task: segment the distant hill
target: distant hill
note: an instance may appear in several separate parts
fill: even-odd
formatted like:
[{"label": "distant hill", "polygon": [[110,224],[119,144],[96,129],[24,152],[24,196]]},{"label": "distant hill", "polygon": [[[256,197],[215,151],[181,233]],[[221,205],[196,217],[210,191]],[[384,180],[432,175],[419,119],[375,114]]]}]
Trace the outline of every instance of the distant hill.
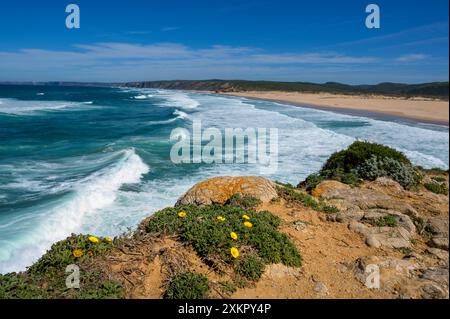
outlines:
[{"label": "distant hill", "polygon": [[133,82],[123,84],[128,87],[191,90],[225,92],[260,91],[279,91],[302,92],[322,92],[346,94],[376,94],[393,96],[410,97],[420,96],[434,98],[444,99],[448,100],[449,94],[449,82],[437,82],[418,84],[384,83],[373,85],[350,85],[334,82],[329,82],[320,84],[305,82],[285,82],[263,81],[225,80],[217,80],[185,80],[163,81],[155,81]]}]

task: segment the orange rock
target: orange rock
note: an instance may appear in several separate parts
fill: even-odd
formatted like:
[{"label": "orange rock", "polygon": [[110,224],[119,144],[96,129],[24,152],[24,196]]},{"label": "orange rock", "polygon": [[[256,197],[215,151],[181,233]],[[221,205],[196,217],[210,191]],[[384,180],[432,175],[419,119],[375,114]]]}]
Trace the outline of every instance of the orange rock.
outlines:
[{"label": "orange rock", "polygon": [[177,205],[184,205],[191,204],[200,205],[223,204],[235,194],[239,193],[244,196],[249,196],[254,197],[264,202],[268,202],[272,199],[278,197],[275,184],[266,178],[253,176],[241,177],[230,177],[217,177],[205,180],[195,185],[189,190],[178,200]]},{"label": "orange rock", "polygon": [[328,193],[326,192],[342,189],[347,189],[351,188],[347,185],[337,181],[331,180],[326,180],[321,183],[315,188],[313,189],[311,193],[314,197],[319,198],[320,198],[323,193]]}]

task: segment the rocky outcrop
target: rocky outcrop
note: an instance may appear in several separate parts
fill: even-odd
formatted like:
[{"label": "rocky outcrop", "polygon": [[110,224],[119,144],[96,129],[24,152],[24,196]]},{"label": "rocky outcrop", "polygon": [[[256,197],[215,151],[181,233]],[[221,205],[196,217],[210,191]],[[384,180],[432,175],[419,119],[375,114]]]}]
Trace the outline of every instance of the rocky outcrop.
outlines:
[{"label": "rocky outcrop", "polygon": [[350,229],[360,234],[365,238],[366,244],[372,247],[405,248],[410,247],[412,238],[417,234],[416,223],[420,224],[420,233],[430,236],[428,246],[448,250],[449,235],[448,230],[448,197],[424,191],[408,191],[396,182],[386,177],[382,177],[373,182],[366,182],[359,187],[352,187],[336,181],[325,181],[318,185],[311,193],[315,197],[339,208],[341,212],[327,216],[328,220],[337,222],[348,223]]},{"label": "rocky outcrop", "polygon": [[440,268],[436,267],[422,268],[422,265],[417,260],[411,259],[400,259],[393,257],[368,256],[359,258],[355,263],[354,271],[357,278],[370,289],[378,289],[395,292],[398,297],[406,299],[413,298],[424,298],[428,299],[445,298],[449,298],[449,273],[448,268]]},{"label": "rocky outcrop", "polygon": [[176,205],[184,205],[191,204],[200,205],[223,204],[235,194],[240,194],[243,196],[249,196],[260,200],[264,203],[266,203],[278,196],[276,189],[275,184],[271,181],[262,177],[249,176],[247,177],[217,177],[206,180],[195,185],[189,190],[178,200]]}]

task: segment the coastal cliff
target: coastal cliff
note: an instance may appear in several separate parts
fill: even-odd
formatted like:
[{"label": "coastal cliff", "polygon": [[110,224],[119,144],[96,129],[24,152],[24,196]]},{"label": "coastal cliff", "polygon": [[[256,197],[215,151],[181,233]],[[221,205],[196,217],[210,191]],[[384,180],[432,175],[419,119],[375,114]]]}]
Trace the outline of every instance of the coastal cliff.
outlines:
[{"label": "coastal cliff", "polygon": [[[448,256],[449,230],[448,171],[428,170],[413,166],[402,153],[378,144],[355,142],[346,150],[333,154],[321,170],[295,186],[258,177],[216,177],[195,185],[179,199],[176,205],[157,212],[142,221],[137,230],[113,239],[86,235],[74,235],[56,244],[24,273],[0,275],[0,298],[449,298]],[[66,266],[74,264],[80,268],[80,289],[66,289]]]},{"label": "coastal cliff", "polygon": [[128,82],[121,85],[127,87],[182,90],[209,91],[224,93],[237,92],[260,91],[273,91],[296,92],[319,93],[348,94],[368,94],[403,97],[424,97],[448,100],[449,94],[449,86],[448,82],[437,82],[417,84],[387,83],[381,83],[373,85],[351,85],[334,82],[321,83],[299,82],[250,81],[240,80],[211,80],[183,80],[161,81],[148,81]]}]

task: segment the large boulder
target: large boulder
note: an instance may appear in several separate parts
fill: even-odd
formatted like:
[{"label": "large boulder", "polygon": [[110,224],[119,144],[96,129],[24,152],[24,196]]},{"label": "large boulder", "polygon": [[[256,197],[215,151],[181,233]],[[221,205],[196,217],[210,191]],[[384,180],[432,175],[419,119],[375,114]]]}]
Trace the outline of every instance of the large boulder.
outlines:
[{"label": "large boulder", "polygon": [[195,185],[182,196],[178,200],[176,205],[187,205],[189,204],[200,205],[223,204],[235,194],[240,194],[243,196],[251,196],[267,203],[278,196],[275,184],[266,178],[253,176],[241,177],[217,177],[208,179]]}]

